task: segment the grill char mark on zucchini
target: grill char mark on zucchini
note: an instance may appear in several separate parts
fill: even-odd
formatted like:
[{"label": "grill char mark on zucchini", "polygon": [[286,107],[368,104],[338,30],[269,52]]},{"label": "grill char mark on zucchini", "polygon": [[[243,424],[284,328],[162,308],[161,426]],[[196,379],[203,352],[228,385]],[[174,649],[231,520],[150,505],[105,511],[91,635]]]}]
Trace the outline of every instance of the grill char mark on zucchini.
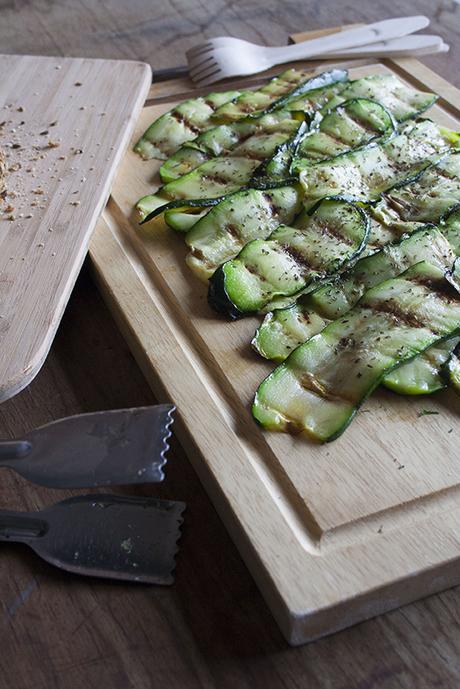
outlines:
[{"label": "grill char mark on zucchini", "polygon": [[242,93],[234,90],[221,93],[211,93],[206,98],[200,97],[185,101],[155,120],[148,128],[133,149],[145,160],[153,158],[165,159],[187,141],[194,139],[203,129],[210,126],[210,117],[220,106],[240,95]]},{"label": "grill char mark on zucchini", "polygon": [[[261,161],[275,154],[284,143],[292,141],[295,145],[297,130],[303,125],[296,120],[284,120],[271,133],[262,136],[254,135],[255,140],[252,150],[250,145],[251,139],[242,144],[242,150],[237,146],[230,155],[213,158],[205,162],[187,174],[161,187],[156,193],[142,198],[136,206],[143,221],[145,222],[168,209],[168,201],[181,199],[193,199],[221,197],[237,191],[248,184]],[[254,154],[258,146],[260,150],[256,158]]]},{"label": "grill char mark on zucchini", "polygon": [[[318,334],[296,349],[283,364],[265,379],[257,391],[253,406],[253,416],[267,429],[304,432],[314,439],[322,442],[333,440],[344,431],[363,402],[379,384],[385,374],[435,344],[458,334],[460,330],[460,294],[448,299],[431,290],[430,283],[445,280],[457,289],[456,277],[426,262],[420,262],[399,276],[383,282],[368,290],[348,313],[328,325]],[[393,304],[397,314],[406,315],[397,326],[388,312]]]},{"label": "grill char mark on zucchini", "polygon": [[[185,143],[193,140],[202,132],[216,125],[216,117],[221,122],[227,122],[247,116],[242,110],[238,116],[234,115],[238,108],[238,98],[242,97],[240,103],[249,102],[251,114],[260,113],[265,109],[269,110],[275,101],[278,108],[282,105],[282,97],[297,93],[305,93],[320,86],[325,87],[346,80],[348,76],[345,70],[332,70],[312,78],[302,71],[291,69],[274,78],[260,89],[248,92],[232,91],[221,93],[213,93],[183,102],[153,122],[145,132],[133,149],[145,159],[156,158],[165,159],[176,152]],[[221,107],[231,102],[230,114],[227,116]]]},{"label": "grill char mark on zucchini", "polygon": [[262,236],[268,236],[278,225],[291,223],[301,210],[302,194],[298,185],[280,185],[266,190],[249,189],[229,196],[218,204],[197,223],[186,235],[185,240],[190,249],[186,260],[188,265],[200,279],[207,281],[218,265],[238,254],[242,247],[250,241]]},{"label": "grill char mark on zucchini", "polygon": [[222,265],[210,279],[208,301],[215,309],[234,317],[259,310],[277,294],[294,294],[315,280],[337,271],[360,253],[365,245],[369,229],[368,218],[361,208],[340,199],[322,200],[311,214],[302,213],[292,227],[281,225],[265,240],[255,240],[247,244],[236,258]]},{"label": "grill char mark on zucchini", "polygon": [[[299,345],[318,333],[332,320],[341,316],[358,301],[365,291],[380,281],[394,277],[419,260],[428,260],[442,268],[447,268],[460,253],[460,211],[454,208],[443,220],[439,226],[417,229],[411,236],[368,257],[360,259],[351,270],[343,276],[342,280],[324,285],[300,298],[293,306],[275,311],[267,315],[258,330],[252,342],[253,348],[266,358],[281,362]],[[428,351],[415,360],[394,371],[384,378],[383,383],[395,391],[405,394],[428,394],[443,388],[444,382],[439,372],[456,343],[454,339]]]},{"label": "grill char mark on zucchini", "polygon": [[[445,217],[444,232],[448,230],[447,215],[452,210],[450,223],[454,222],[456,216],[453,211],[460,200],[460,152],[452,152],[420,173],[415,180],[389,190],[376,205],[366,206],[371,220],[370,236],[364,253],[371,253],[393,242],[398,242],[403,234],[412,232],[428,223],[438,223],[441,217]],[[283,310],[279,304],[274,304],[275,308],[272,320],[274,326],[278,314],[283,318]],[[298,310],[302,311],[305,299],[301,295],[297,301]],[[447,170],[449,177],[449,186],[443,182]],[[398,202],[398,212],[394,211],[393,199]],[[455,244],[455,234],[448,238]],[[308,310],[309,299],[307,296],[305,305]],[[284,308],[291,308],[292,302]],[[282,347],[282,337],[279,343]]]},{"label": "grill char mark on zucchini", "polygon": [[[418,116],[436,101],[436,95],[414,90],[404,85],[393,75],[375,75],[358,79],[351,82],[341,82],[309,92],[300,99],[293,99],[291,94],[286,101],[284,110],[270,110],[270,114],[266,114],[220,125],[206,131],[194,140],[185,144],[160,170],[162,181],[166,183],[190,171],[209,158],[228,152],[236,145],[252,134],[257,129],[262,128],[274,118],[296,117],[302,113],[304,117],[311,118],[320,107],[323,114],[335,109],[339,110],[346,101],[371,101],[381,103],[396,121],[401,121]],[[357,118],[364,129],[369,125],[367,113],[363,118]],[[405,95],[404,107],[401,111],[401,99],[394,96],[398,93]],[[323,145],[320,149],[319,158],[325,158]],[[340,136],[338,136],[335,148],[340,151]],[[379,128],[374,121],[370,130]],[[335,133],[330,128],[329,133],[332,139]],[[309,150],[311,155],[314,149],[310,145]]]},{"label": "grill char mark on zucchini", "polygon": [[[340,193],[358,201],[371,201],[378,200],[382,193],[411,176],[416,176],[431,163],[441,158],[452,146],[452,139],[456,134],[445,130],[429,120],[423,120],[416,123],[407,123],[401,133],[380,145],[373,144],[338,156],[330,160],[313,165],[303,163],[301,159],[293,163],[293,170],[299,173],[301,182],[304,187],[308,202],[312,205],[320,198]],[[458,146],[458,134],[453,144]]]},{"label": "grill char mark on zucchini", "polygon": [[[225,123],[240,120],[249,116],[256,116],[261,113],[269,113],[282,108],[291,100],[295,98],[300,98],[313,91],[322,91],[326,88],[348,80],[348,74],[346,70],[336,69],[312,76],[305,72],[292,69],[284,72],[271,80],[264,86],[256,91],[242,94],[241,96],[217,109],[212,118],[217,123]],[[297,110],[303,110],[300,106]]]},{"label": "grill char mark on zucchini", "polygon": [[[392,89],[401,88],[401,81],[385,75],[378,82],[391,84],[390,88],[384,89],[382,97],[383,104],[370,105],[370,101],[363,98],[353,98],[347,101],[338,102],[337,108],[343,108],[346,102],[349,108],[354,114],[354,137],[353,130],[347,131],[343,119],[341,123],[339,113],[347,114],[347,110],[338,110],[330,113],[326,112],[328,119],[322,125],[323,131],[313,135],[305,145],[311,144],[310,150],[305,149],[299,154],[304,157],[298,159],[297,164],[303,166],[313,159],[326,159],[372,140],[378,136],[382,136],[387,126],[389,132],[394,126],[393,115],[385,107],[386,101],[394,107],[394,96]],[[171,180],[155,194],[143,198],[139,201],[137,206],[143,219],[153,210],[166,204],[170,198],[190,198],[202,196],[207,197],[213,195],[211,191],[201,190],[194,176],[186,177],[196,170],[199,177],[199,169],[206,175],[208,165],[212,165],[214,158],[204,159],[205,149],[201,154],[194,148],[196,144],[192,143],[193,148],[187,149],[191,152],[192,170],[183,176],[184,182],[176,186],[181,177]],[[213,138],[214,143],[219,140],[219,131],[221,137],[232,140],[227,157],[238,156],[238,150],[245,152],[245,142],[239,142],[234,130],[228,126],[223,128],[217,127],[203,136]],[[352,83],[353,87],[346,89],[348,96],[367,91],[366,84],[373,77],[365,77]],[[271,164],[273,170],[269,171],[269,175],[279,177],[284,174],[284,167],[278,168],[276,158],[281,155],[279,151]],[[168,168],[169,161],[162,169],[167,180],[177,167],[174,159]],[[183,150],[177,154],[179,165],[187,165],[187,152]],[[333,96],[331,88],[319,89],[327,103]],[[282,127],[290,127],[294,123],[290,120],[284,120],[282,116],[278,123],[278,129]],[[240,127],[241,134],[254,125],[244,123],[236,123],[235,127]],[[409,101],[422,94],[406,88]],[[252,137],[256,142],[264,138],[261,133],[257,134],[257,123]],[[261,157],[265,159],[270,158],[273,153],[269,145]],[[346,141],[342,142],[343,136],[334,137],[334,129],[342,130]],[[324,104],[311,96],[313,108]],[[318,155],[314,147],[315,141],[318,147],[322,145],[323,155]],[[236,178],[235,185],[241,182],[242,177],[235,172]],[[216,196],[225,192],[225,187],[216,190]],[[263,117],[259,117],[254,120],[255,123],[263,121]],[[307,102],[303,103],[303,110],[307,109]],[[367,101],[367,109],[360,107]],[[276,142],[276,135],[272,134],[273,141]],[[282,146],[282,141],[278,139],[278,145]],[[343,89],[343,83],[336,87]],[[236,189],[229,188],[228,193]],[[382,118],[382,108],[384,108],[384,114]],[[215,163],[219,167],[219,160]],[[258,168],[255,164],[254,171]],[[200,163],[197,167],[194,163]]]}]

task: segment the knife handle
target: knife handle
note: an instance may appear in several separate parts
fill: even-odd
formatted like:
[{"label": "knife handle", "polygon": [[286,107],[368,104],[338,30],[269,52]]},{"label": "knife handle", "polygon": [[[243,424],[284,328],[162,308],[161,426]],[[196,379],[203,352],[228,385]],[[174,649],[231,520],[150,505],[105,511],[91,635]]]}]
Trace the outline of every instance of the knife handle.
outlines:
[{"label": "knife handle", "polygon": [[48,531],[48,525],[46,521],[30,514],[23,512],[0,510],[0,542],[28,542],[31,540],[42,537]]},{"label": "knife handle", "polygon": [[283,60],[287,61],[291,60],[306,59],[314,56],[326,54],[330,52],[343,52],[344,50],[387,40],[402,37],[424,28],[429,25],[429,19],[421,14],[416,16],[393,18],[323,36],[285,47],[270,47],[264,49],[271,56],[277,55],[279,60],[283,55]]},{"label": "knife handle", "polygon": [[31,451],[32,447],[31,443],[27,441],[0,441],[0,463],[5,460],[9,460],[20,459],[28,455]]}]

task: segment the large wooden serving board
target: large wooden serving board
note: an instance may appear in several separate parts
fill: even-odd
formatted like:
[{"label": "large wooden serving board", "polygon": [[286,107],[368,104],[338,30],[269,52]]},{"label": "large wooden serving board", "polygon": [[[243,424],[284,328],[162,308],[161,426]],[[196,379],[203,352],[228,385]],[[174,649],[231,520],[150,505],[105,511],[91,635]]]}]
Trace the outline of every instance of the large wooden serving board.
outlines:
[{"label": "large wooden serving board", "polygon": [[[346,433],[334,443],[320,446],[299,437],[264,432],[252,421],[250,404],[258,384],[273,366],[254,355],[248,343],[260,319],[248,318],[231,324],[216,317],[206,303],[206,290],[184,264],[185,248],[182,239],[160,222],[149,228],[140,228],[131,214],[134,201],[158,183],[155,162],[143,162],[129,149],[120,168],[109,203],[91,243],[90,252],[98,282],[133,351],[158,397],[174,401],[178,408],[177,432],[189,456],[266,598],[289,643],[296,644],[322,636],[460,581],[460,465],[458,446],[460,423],[460,400],[450,391],[428,398],[405,398],[383,391],[374,394]],[[460,93],[415,60],[366,65],[350,70],[353,77],[392,70],[410,84],[442,93],[440,105],[432,109],[432,117],[448,126],[459,127]],[[134,139],[178,98],[168,99],[163,90],[159,102],[150,101],[140,117]],[[419,415],[425,409],[440,413],[436,415]]]},{"label": "large wooden serving board", "polygon": [[139,62],[7,55],[0,55],[0,145],[8,159],[7,195],[0,202],[0,401],[15,394],[31,381],[44,361],[87,250],[90,236],[107,199],[114,173],[130,139],[134,125],[151,83],[151,71],[148,65]]}]

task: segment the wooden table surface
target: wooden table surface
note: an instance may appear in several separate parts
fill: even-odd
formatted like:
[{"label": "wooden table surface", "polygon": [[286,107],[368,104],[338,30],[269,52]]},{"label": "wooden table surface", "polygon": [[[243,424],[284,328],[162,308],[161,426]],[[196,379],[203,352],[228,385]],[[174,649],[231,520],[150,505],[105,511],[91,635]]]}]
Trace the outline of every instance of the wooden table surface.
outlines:
[{"label": "wooden table surface", "polygon": [[[249,689],[415,689],[460,687],[460,586],[307,646],[291,650],[285,643],[257,589],[181,449],[174,443],[164,484],[153,490],[158,496],[186,500],[188,507],[178,562],[176,584],[171,588],[127,586],[65,575],[43,563],[22,546],[1,546],[0,566],[0,689],[150,689],[154,688]],[[426,58],[426,64],[460,86],[460,5],[455,1],[434,0],[343,3],[338,0],[245,0],[244,4],[226,0],[129,0],[72,0],[1,0],[0,5],[0,44],[2,52],[49,54],[140,59],[151,63],[154,69],[183,63],[183,50],[205,37],[227,33],[263,43],[284,44],[289,33],[344,23],[375,21],[389,16],[422,13],[432,18],[432,29],[453,46],[449,55]],[[0,437],[12,437],[55,418],[79,412],[152,403],[154,398],[95,288],[87,265],[81,274],[47,362],[33,383],[21,394],[0,406]],[[33,487],[4,469],[0,486],[0,508],[35,510],[67,495]]]}]

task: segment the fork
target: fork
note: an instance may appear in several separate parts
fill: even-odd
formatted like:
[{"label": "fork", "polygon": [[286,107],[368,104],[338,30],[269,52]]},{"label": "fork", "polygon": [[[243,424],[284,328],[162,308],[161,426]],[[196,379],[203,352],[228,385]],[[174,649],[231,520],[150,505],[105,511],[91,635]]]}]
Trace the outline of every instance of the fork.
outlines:
[{"label": "fork", "polygon": [[333,53],[343,52],[347,50],[405,36],[428,26],[430,19],[421,15],[416,16],[395,18],[306,41],[292,46],[282,47],[268,47],[257,45],[241,39],[222,37],[211,40],[188,51],[187,56],[191,77],[194,82],[202,86],[230,77],[257,73],[278,64]]}]

